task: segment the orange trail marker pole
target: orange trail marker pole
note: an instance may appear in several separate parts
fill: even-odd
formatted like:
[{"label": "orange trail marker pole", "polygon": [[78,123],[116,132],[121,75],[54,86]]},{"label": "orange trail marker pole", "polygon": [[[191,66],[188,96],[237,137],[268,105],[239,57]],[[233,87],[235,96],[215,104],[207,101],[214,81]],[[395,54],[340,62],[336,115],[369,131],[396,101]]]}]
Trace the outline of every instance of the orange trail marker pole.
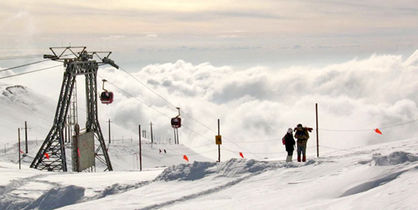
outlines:
[{"label": "orange trail marker pole", "polygon": [[242,151],[241,153],[240,151],[239,155],[243,158],[244,158]]},{"label": "orange trail marker pole", "polygon": [[376,128],[375,131],[377,134],[383,135],[383,133],[379,130],[381,129]]},{"label": "orange trail marker pole", "polygon": [[189,161],[189,160],[186,154],[185,156],[184,154],[183,159],[186,160],[188,163]]}]

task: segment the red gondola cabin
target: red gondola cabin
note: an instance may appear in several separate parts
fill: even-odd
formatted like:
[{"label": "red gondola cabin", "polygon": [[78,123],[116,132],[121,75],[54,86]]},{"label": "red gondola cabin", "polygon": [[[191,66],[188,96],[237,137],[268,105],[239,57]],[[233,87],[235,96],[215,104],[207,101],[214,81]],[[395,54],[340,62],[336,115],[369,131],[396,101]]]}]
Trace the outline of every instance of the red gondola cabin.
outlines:
[{"label": "red gondola cabin", "polygon": [[175,117],[171,119],[171,124],[173,128],[180,128],[181,126],[181,118],[179,117]]},{"label": "red gondola cabin", "polygon": [[101,93],[100,98],[102,104],[111,104],[113,101],[113,92],[105,91]]}]

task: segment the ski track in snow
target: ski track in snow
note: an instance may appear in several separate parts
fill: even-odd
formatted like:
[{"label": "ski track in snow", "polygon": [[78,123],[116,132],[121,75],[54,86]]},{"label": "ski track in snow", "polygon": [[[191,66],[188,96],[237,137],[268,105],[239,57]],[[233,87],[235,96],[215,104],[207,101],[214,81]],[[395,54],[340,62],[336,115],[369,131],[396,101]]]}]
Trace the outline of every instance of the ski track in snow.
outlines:
[{"label": "ski track in snow", "polygon": [[368,191],[374,188],[381,186],[390,182],[394,180],[404,173],[407,172],[411,171],[416,170],[418,169],[418,166],[415,166],[415,167],[390,174],[380,178],[376,178],[375,180],[363,183],[352,188],[351,188],[342,194],[340,197],[343,197],[352,195]]},{"label": "ski track in snow", "polygon": [[1,189],[0,194],[2,194],[0,197],[0,209],[23,209],[31,205],[35,200],[33,199],[22,197],[15,193],[11,193],[14,191],[19,189],[19,188],[29,184],[30,183],[35,182],[44,184],[51,185],[55,188],[63,187],[61,185],[55,182],[53,182],[42,180],[37,180],[37,178],[39,178],[47,176],[47,174],[37,174],[39,175],[35,175],[23,178],[11,180],[10,184],[9,184],[5,186]]},{"label": "ski track in snow", "polygon": [[119,194],[142,187],[151,183],[153,183],[149,181],[145,181],[134,184],[127,184],[123,185],[119,184],[114,184],[110,186],[105,188],[104,190],[100,192],[96,195],[92,197],[87,197],[80,202],[85,202],[94,200],[101,199],[108,196]]},{"label": "ski track in snow", "polygon": [[[112,195],[123,193],[127,191],[137,189],[152,182],[145,181],[134,184],[114,184],[105,188],[96,195],[91,197],[84,197],[84,192],[85,188],[71,185],[69,186],[64,186],[60,183],[43,180],[37,180],[37,178],[45,178],[46,174],[41,174],[28,177],[12,180],[11,183],[0,188],[0,209],[32,209],[36,208],[43,209],[48,209],[62,207],[68,205],[100,199]],[[43,192],[41,197],[36,200],[22,197],[10,192],[17,190],[21,187],[34,182],[54,186]],[[57,194],[61,197],[68,197],[69,194],[72,199],[65,199],[64,202],[58,202],[56,198]],[[50,202],[57,202],[61,205],[53,204],[56,206],[51,206]],[[79,194],[74,197],[73,194]],[[56,197],[49,198],[54,195]]]},{"label": "ski track in snow", "polygon": [[17,179],[11,180],[10,184],[9,184],[5,186],[4,187],[0,193],[4,195],[28,183],[39,177],[46,176],[43,174],[38,174],[40,175],[36,175],[28,177]]},{"label": "ski track in snow", "polygon": [[157,209],[172,205],[179,202],[183,202],[198,198],[199,197],[224,190],[237,184],[243,181],[259,174],[262,173],[262,172],[251,175],[248,175],[234,180],[222,185],[212,188],[196,193],[191,194],[186,196],[183,196],[177,199],[172,200],[161,203],[155,204],[142,208],[140,209],[148,210],[153,209]]}]

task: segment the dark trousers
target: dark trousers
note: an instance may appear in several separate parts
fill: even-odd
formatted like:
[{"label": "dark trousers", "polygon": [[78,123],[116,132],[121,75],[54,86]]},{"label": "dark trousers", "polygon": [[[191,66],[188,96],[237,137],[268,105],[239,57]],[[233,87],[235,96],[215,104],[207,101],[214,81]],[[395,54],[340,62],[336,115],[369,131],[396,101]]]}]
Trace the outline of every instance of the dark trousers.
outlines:
[{"label": "dark trousers", "polygon": [[293,156],[293,150],[289,150],[288,152],[287,150],[288,156]]},{"label": "dark trousers", "polygon": [[305,162],[306,160],[306,149],[307,141],[298,141],[297,144],[297,151],[298,161],[302,160],[301,159],[302,154],[303,156],[302,161]]},{"label": "dark trousers", "polygon": [[298,156],[302,156],[301,155],[305,156],[306,154],[306,146],[299,146],[298,144],[297,151]]}]

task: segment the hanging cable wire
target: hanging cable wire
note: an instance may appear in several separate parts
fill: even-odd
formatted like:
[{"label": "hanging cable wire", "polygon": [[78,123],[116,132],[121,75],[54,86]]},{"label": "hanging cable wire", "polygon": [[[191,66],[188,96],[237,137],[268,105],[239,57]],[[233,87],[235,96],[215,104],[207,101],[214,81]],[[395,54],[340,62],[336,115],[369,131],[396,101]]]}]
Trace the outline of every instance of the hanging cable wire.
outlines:
[{"label": "hanging cable wire", "polygon": [[[122,92],[129,97],[134,99],[143,104],[148,108],[149,108],[158,113],[165,116],[170,117],[169,115],[156,109],[153,107],[145,103],[145,101],[141,100],[140,100],[136,97],[133,96],[133,95],[119,87],[110,81],[107,82],[115,88]],[[204,138],[206,138],[204,135],[188,127],[183,125],[184,128],[191,131],[191,132],[203,137]],[[216,148],[212,148],[214,149],[210,149],[210,151],[216,151]],[[209,151],[204,151],[206,152],[202,152],[202,153],[206,153]],[[187,154],[189,155],[187,156],[195,156],[193,155]],[[178,153],[178,155],[184,155],[179,153]],[[103,78],[101,77],[99,76],[99,78]]]},{"label": "hanging cable wire", "polygon": [[416,120],[405,121],[407,122],[402,122],[395,124],[384,126],[381,127],[381,129],[386,129],[390,128],[397,127],[405,125],[414,123],[418,122],[418,119],[414,119]]},{"label": "hanging cable wire", "polygon": [[[145,103],[145,101],[141,100],[137,99],[139,98],[133,96],[133,95],[114,84],[113,82],[109,81],[108,82],[108,83],[117,89],[122,92],[129,97],[134,99],[143,104],[147,107],[157,112],[162,115],[166,116],[169,118],[171,117],[167,114]],[[260,157],[254,153],[247,151],[249,150],[244,149],[236,143],[232,141],[227,141],[233,144],[237,147],[243,150],[240,152],[245,152],[254,156],[255,157],[262,158]],[[205,135],[202,134],[184,125],[183,126],[184,128],[206,139]],[[225,148],[225,146],[222,147],[226,149],[226,150],[235,153],[239,153],[238,151],[234,151],[230,149]],[[261,154],[265,154],[263,153],[258,153]],[[99,76],[99,78],[103,78],[101,77]],[[210,129],[209,127],[208,129]]]},{"label": "hanging cable wire", "polygon": [[319,131],[335,132],[369,132],[375,129],[319,129]]},{"label": "hanging cable wire", "polygon": [[[337,132],[368,132],[372,131],[377,128],[369,128],[367,129],[319,129],[320,131]],[[388,129],[405,125],[412,124],[418,122],[418,119],[414,119],[414,120],[407,121],[394,124],[391,125],[381,126],[378,128],[384,129]]]},{"label": "hanging cable wire", "polygon": [[16,66],[3,69],[0,70],[0,72],[2,72],[14,69],[28,66],[40,63],[47,61],[48,60],[39,60],[41,61],[37,61],[29,63]]},{"label": "hanging cable wire", "polygon": [[36,58],[42,57],[42,54],[35,54],[31,55],[22,55],[10,56],[0,57],[0,60],[14,60],[21,59]]},{"label": "hanging cable wire", "polygon": [[6,76],[2,77],[0,77],[0,79],[12,78],[15,77],[24,75],[33,73],[47,70],[62,66],[63,65],[54,65],[56,66],[52,66],[38,69],[25,72],[11,75]]},{"label": "hanging cable wire", "polygon": [[[109,81],[108,82],[108,83],[117,89],[122,92],[129,97],[134,99],[143,104],[148,108],[149,108],[158,113],[169,118],[172,117],[166,113],[163,112],[155,108],[150,105],[149,105],[144,101],[139,99],[128,92],[119,87],[113,83]],[[204,137],[204,135],[192,129],[187,126],[183,125],[184,128],[191,131],[192,132],[203,137]],[[101,77],[99,76],[99,78],[103,78]]]},{"label": "hanging cable wire", "polygon": [[260,143],[273,142],[280,142],[281,139],[279,138],[275,139],[268,140],[264,140],[256,141],[258,140],[254,141],[240,141],[241,144],[256,144]]},{"label": "hanging cable wire", "polygon": [[[126,70],[124,68],[120,67],[121,70],[127,74],[137,82],[149,90],[156,95],[162,99],[169,105],[174,108],[178,107],[176,106],[167,99],[157,92],[148,86]],[[189,115],[192,120],[198,123],[210,131],[214,133],[218,133],[216,131],[208,126],[204,123],[190,116],[190,115],[183,111],[183,114]],[[233,141],[228,141],[235,145],[236,147],[241,149],[246,152],[255,156],[258,156],[253,153],[250,152],[239,145]],[[197,132],[196,132],[189,128],[189,130],[198,134],[202,136],[204,136]],[[229,139],[224,137],[225,141],[226,140]],[[148,105],[147,105],[147,106],[151,107]]]},{"label": "hanging cable wire", "polygon": [[352,151],[350,149],[346,149],[333,147],[327,146],[320,144],[319,147],[327,148],[330,149],[340,151]]},{"label": "hanging cable wire", "polygon": [[127,74],[136,81],[143,86],[152,92],[163,100],[168,104],[174,108],[178,107],[176,106],[164,97],[157,92],[155,91],[151,88],[146,85],[138,79],[133,75],[124,69],[125,68],[120,67],[121,70]]},{"label": "hanging cable wire", "polygon": [[[178,108],[177,107],[177,106],[172,103],[166,98],[160,94],[156,91],[149,87],[132,74],[123,68],[121,66],[120,69],[132,78],[138,83],[156,95],[163,100],[174,109]],[[212,129],[204,123],[199,120],[192,117],[191,115],[184,111],[182,111],[182,114],[185,115],[189,116],[190,118],[191,119],[198,123],[204,127],[212,131],[215,131]]]},{"label": "hanging cable wire", "polygon": [[[167,99],[156,91],[149,87],[144,83],[142,82],[136,77],[132,74],[123,68],[121,66],[120,69],[132,78],[141,85],[146,88],[153,93],[159,97],[163,100],[169,105],[173,108],[175,109],[178,107],[172,103]],[[191,115],[186,112],[182,111],[183,114],[185,115],[189,115],[191,119],[202,125],[204,127],[213,132],[215,132],[215,131],[205,124],[198,120],[192,117],[191,116]]]},{"label": "hanging cable wire", "polygon": [[[146,106],[147,107],[169,118],[171,117],[167,114],[145,103],[145,101],[142,101],[132,95],[126,91],[120,88],[114,84],[109,82],[110,84],[130,97],[133,98],[141,103],[145,104]],[[38,69],[7,76],[1,77],[0,78],[1,79],[11,78],[28,74],[43,71],[61,66],[62,65],[54,65],[56,66],[52,66]],[[122,70],[129,75],[136,81],[140,84],[142,85],[161,98],[171,106],[175,108],[176,108],[176,106],[157,92],[147,86],[130,73],[123,69]],[[45,60],[41,60],[43,61],[38,61],[29,63],[0,70],[0,72],[32,65],[43,62],[47,61]],[[215,131],[210,128],[210,127],[196,119],[192,117],[189,117],[193,120],[197,122],[203,126],[210,131],[217,133]],[[186,129],[192,131],[192,132],[205,138],[203,134],[197,132],[190,128],[186,126],[184,126]],[[230,142],[239,148],[243,148],[233,141],[227,141]],[[224,146],[224,149],[231,152],[239,152],[237,151],[231,150]],[[243,151],[253,155],[256,156],[255,153],[248,152],[247,150],[243,150]],[[265,153],[257,153],[260,154],[267,154]]]},{"label": "hanging cable wire", "polygon": [[[126,95],[130,98],[132,98],[145,105],[149,108],[155,111],[156,112],[160,113],[160,114],[165,116],[170,117],[168,114],[161,111],[155,108],[150,105],[149,105],[144,101],[139,99],[128,92],[119,87],[115,84],[112,82],[108,80],[107,82],[118,90],[125,94]],[[103,78],[99,76],[99,78],[100,78],[102,79]]]},{"label": "hanging cable wire", "polygon": [[[137,82],[146,88],[166,102],[169,105],[173,108],[177,107],[166,98],[148,86],[133,75],[124,69],[122,67],[122,70]],[[376,128],[371,128],[369,129],[320,129],[321,131],[338,132],[369,132],[374,130]],[[214,133],[216,133],[216,131],[208,126],[204,123],[199,120],[194,118],[190,115],[187,112],[183,111],[183,116],[185,115],[190,117],[190,119],[196,122],[204,127],[210,131]],[[257,156],[257,154],[276,154],[274,153],[259,153],[249,152],[241,147],[239,144],[234,141],[229,141],[227,140],[231,138],[224,137],[224,139],[236,146],[238,148],[242,149],[243,151],[255,156]],[[396,124],[394,125],[380,127],[383,129],[386,129],[404,125],[414,123],[418,121],[418,119],[414,120]],[[242,143],[253,143],[270,142],[279,140],[277,139],[272,139],[270,140],[257,141],[253,141],[239,142]],[[229,149],[226,148],[226,150],[230,150],[230,152],[239,152]],[[197,132],[193,132],[202,136],[204,136]]]}]

